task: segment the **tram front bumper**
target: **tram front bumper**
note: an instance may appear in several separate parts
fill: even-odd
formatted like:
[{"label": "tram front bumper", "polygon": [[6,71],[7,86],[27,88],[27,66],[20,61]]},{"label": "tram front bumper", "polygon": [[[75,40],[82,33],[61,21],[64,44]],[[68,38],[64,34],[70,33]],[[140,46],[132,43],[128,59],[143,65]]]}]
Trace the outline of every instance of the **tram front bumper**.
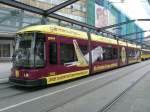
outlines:
[{"label": "tram front bumper", "polygon": [[9,81],[15,85],[29,87],[42,86],[47,85],[47,83],[46,79],[42,79],[32,80],[27,80],[23,79],[25,80],[12,77],[9,77]]}]

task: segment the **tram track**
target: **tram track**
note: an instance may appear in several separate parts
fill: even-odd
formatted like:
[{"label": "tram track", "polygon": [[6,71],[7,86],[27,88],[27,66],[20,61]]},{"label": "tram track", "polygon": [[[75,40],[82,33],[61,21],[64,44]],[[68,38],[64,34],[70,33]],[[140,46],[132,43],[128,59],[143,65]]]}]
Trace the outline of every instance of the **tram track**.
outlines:
[{"label": "tram track", "polygon": [[12,85],[11,85],[8,83],[0,85],[0,101],[2,101],[6,99],[15,97],[16,96],[22,95],[27,93],[28,92],[20,89],[17,89],[16,86]]},{"label": "tram track", "polygon": [[12,98],[11,99],[15,97],[20,97],[18,96],[24,95],[28,93],[35,92],[39,90],[45,88],[43,87],[29,88],[19,86],[11,85],[11,83],[7,82],[0,84],[0,102],[6,99]]},{"label": "tram track", "polygon": [[0,91],[4,89],[5,89],[15,86],[13,85],[12,85],[8,82],[3,82],[5,83],[0,83]]},{"label": "tram track", "polygon": [[33,92],[35,90],[35,91],[39,88],[33,88],[35,89],[32,88],[26,88],[18,86],[12,85],[10,84],[12,83],[6,82],[5,83],[1,83],[0,86],[0,102],[3,100],[15,97],[26,94],[27,93]]},{"label": "tram track", "polygon": [[[107,85],[111,84],[113,82],[121,79],[129,75],[131,75],[131,73],[133,73],[137,70],[139,70],[147,66],[148,65],[150,65],[150,63],[147,64],[142,66],[140,66],[137,68],[133,69],[133,70],[123,74],[120,76],[112,80],[106,82],[101,85],[96,87],[97,88],[93,88],[88,91],[87,91],[84,93],[80,94],[80,95],[73,98],[63,103],[58,105],[54,105],[51,109],[45,111],[48,112],[49,112],[63,105],[67,104],[67,103],[77,99],[90,93],[96,90],[106,86]],[[97,111],[100,112],[106,112],[104,111]],[[119,70],[118,74],[120,72]]]},{"label": "tram track", "polygon": [[121,98],[132,88],[139,82],[149,73],[150,73],[150,70],[147,72],[137,80],[127,88],[118,95],[112,100],[108,103],[101,109],[98,111],[96,112],[107,112],[117,101]]},{"label": "tram track", "polygon": [[[82,93],[77,96],[73,97],[68,100],[68,99],[63,102],[61,102],[52,106],[50,107],[52,108],[47,108],[46,111],[48,112],[52,110],[56,109],[56,108],[66,104],[69,102],[70,102],[79,98],[94,91],[103,87],[107,85],[124,77],[128,75],[129,74],[133,73],[134,71],[139,70],[150,64],[150,63],[143,63],[142,65],[132,66],[129,68],[128,69],[130,69],[126,72],[127,69],[123,69],[122,68],[118,71],[116,71],[117,69],[111,71],[110,72],[114,71],[113,72],[112,76],[113,74],[113,76],[117,75],[117,78],[116,77],[111,80],[109,80],[100,85],[96,87],[92,87],[92,89],[90,89]],[[20,89],[20,88],[13,86],[14,87],[9,87],[3,90],[6,90],[4,91],[8,90],[8,92],[12,92],[13,93],[5,96],[4,97],[3,92],[2,93],[0,89],[0,101],[4,101],[6,99],[10,99],[8,98],[13,99],[14,97],[18,97],[27,93],[29,93],[33,91],[36,92],[37,89],[32,90],[23,88]],[[97,79],[101,79],[99,78],[92,80],[93,81],[86,81],[81,83],[83,84],[74,85],[71,87],[67,87],[70,88],[79,87],[79,85],[84,85],[90,82],[94,82],[94,80],[96,81],[97,80],[99,82]],[[121,72],[125,72],[125,73],[119,76],[118,75]],[[62,91],[65,90],[65,91],[68,89],[63,88]],[[106,72],[103,74],[102,72],[102,77],[107,72]],[[57,92],[53,91],[53,92],[57,94]],[[61,92],[61,90],[56,90],[59,91]],[[0,83],[0,87],[2,87],[1,85]],[[108,78],[108,77],[109,76],[105,77]],[[40,111],[43,112],[43,111],[44,110]],[[39,88],[38,90],[40,90]],[[17,92],[18,90],[18,94]],[[91,77],[92,79],[92,76]]]}]

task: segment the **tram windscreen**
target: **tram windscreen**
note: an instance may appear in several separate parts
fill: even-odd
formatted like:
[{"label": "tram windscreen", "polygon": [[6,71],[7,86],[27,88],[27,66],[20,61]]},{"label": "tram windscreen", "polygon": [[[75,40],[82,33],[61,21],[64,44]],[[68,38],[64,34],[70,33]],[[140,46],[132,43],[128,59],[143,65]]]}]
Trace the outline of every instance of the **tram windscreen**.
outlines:
[{"label": "tram windscreen", "polygon": [[25,68],[42,67],[43,67],[45,62],[43,61],[45,60],[44,57],[44,41],[41,40],[43,39],[36,34],[35,36],[35,33],[25,33],[27,34],[22,34],[17,37],[16,40],[15,49],[13,57],[13,65],[14,67]]}]

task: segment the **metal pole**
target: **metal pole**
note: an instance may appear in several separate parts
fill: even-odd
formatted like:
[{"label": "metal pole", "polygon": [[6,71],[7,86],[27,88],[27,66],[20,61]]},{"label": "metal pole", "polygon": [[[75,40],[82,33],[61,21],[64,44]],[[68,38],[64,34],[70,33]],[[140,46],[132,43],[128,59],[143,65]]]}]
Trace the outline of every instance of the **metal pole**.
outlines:
[{"label": "metal pole", "polygon": [[92,72],[92,54],[91,49],[92,51],[91,47],[92,49],[91,36],[90,31],[87,32],[88,40],[88,44],[89,48],[88,46],[89,54],[89,74],[93,73]]}]

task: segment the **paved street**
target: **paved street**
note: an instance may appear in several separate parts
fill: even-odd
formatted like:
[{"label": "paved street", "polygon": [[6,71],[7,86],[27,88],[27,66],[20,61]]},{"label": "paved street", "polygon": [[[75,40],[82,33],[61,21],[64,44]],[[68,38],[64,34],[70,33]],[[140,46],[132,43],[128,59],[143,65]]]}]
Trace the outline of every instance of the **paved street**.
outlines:
[{"label": "paved street", "polygon": [[10,74],[10,70],[12,66],[12,63],[8,62],[9,63],[1,63],[0,61],[0,83],[5,81],[9,79],[8,78]]},{"label": "paved street", "polygon": [[[54,86],[39,88],[33,88],[31,89],[16,87],[12,85],[8,84],[0,84],[0,112],[98,112],[106,105],[111,101],[123,91],[135,82],[140,78],[149,72],[150,65],[150,61],[146,61],[139,63],[128,66],[113,70],[89,77],[84,78],[69,82],[61,84]],[[146,112],[150,112],[148,111],[143,111]],[[146,86],[149,87],[149,85]]]}]

